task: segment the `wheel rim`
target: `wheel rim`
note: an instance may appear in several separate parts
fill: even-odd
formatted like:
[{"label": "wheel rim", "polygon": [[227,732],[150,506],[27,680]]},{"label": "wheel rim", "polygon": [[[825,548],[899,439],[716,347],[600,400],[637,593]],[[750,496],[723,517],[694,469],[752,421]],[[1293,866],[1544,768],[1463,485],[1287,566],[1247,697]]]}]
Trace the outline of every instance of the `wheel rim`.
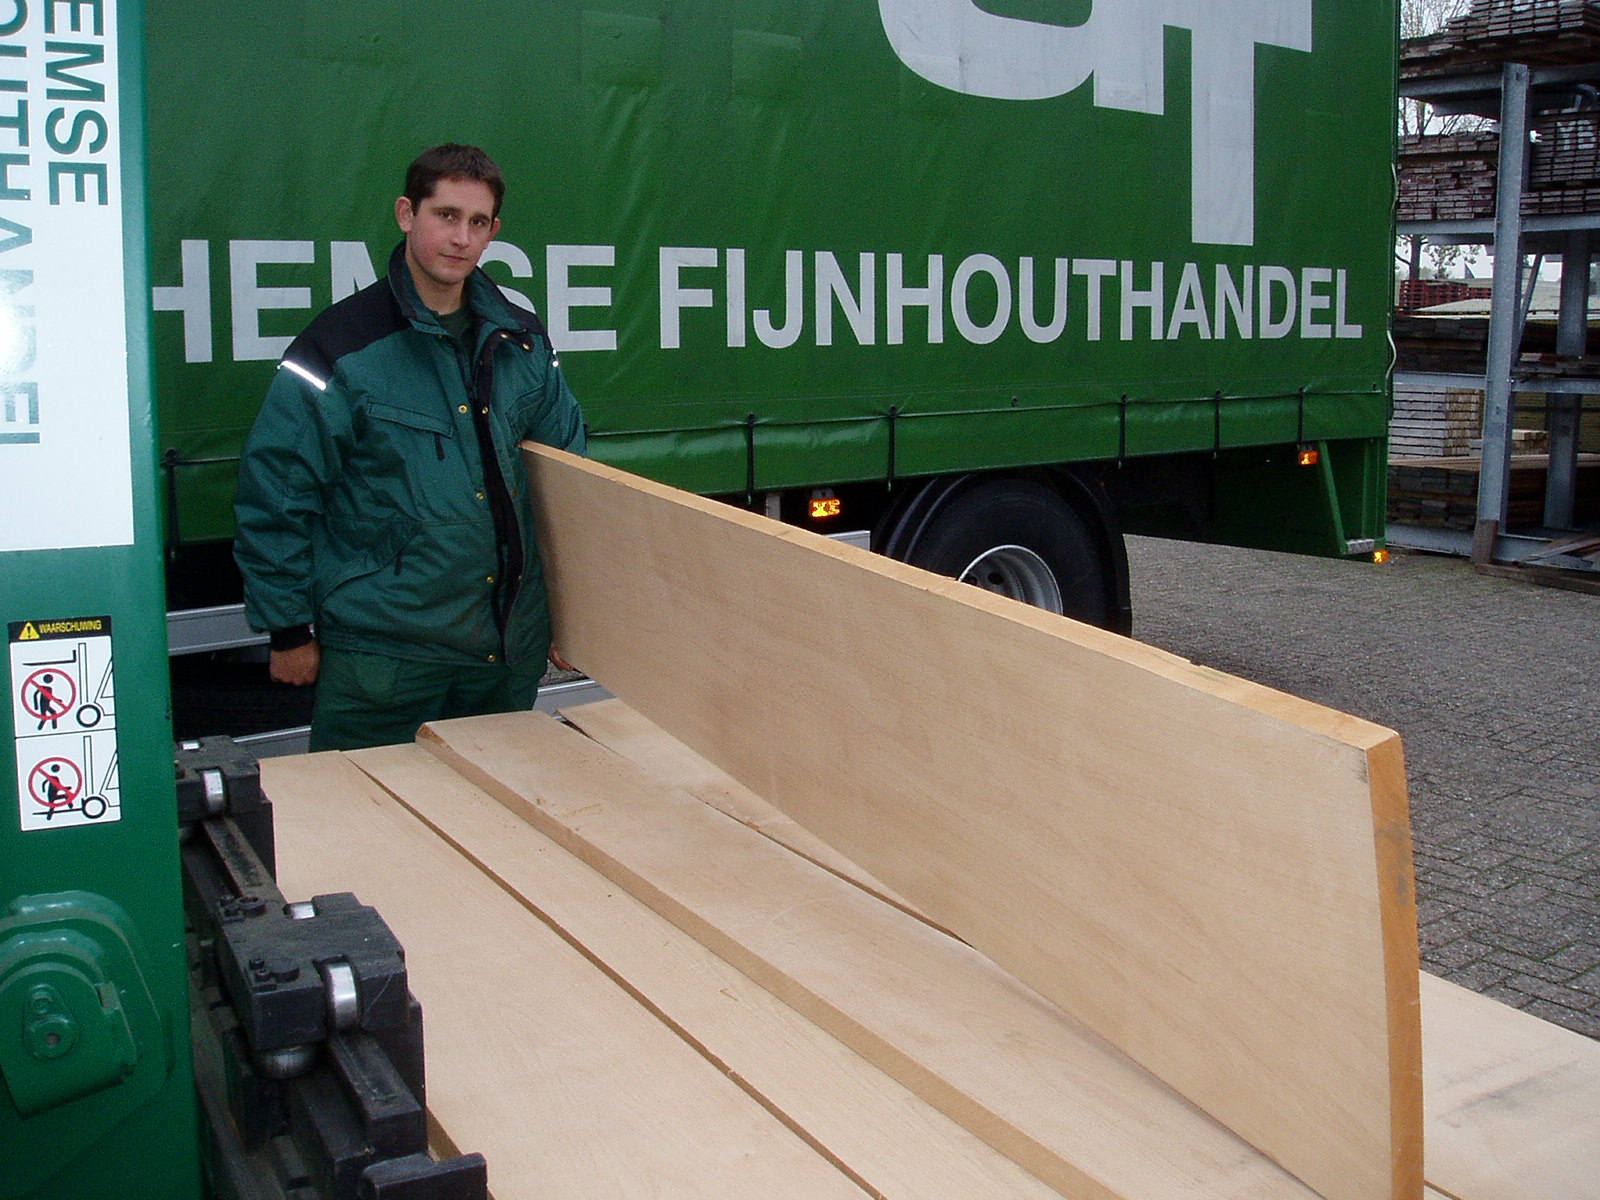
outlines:
[{"label": "wheel rim", "polygon": [[958,575],[958,579],[986,591],[1006,596],[1058,614],[1063,612],[1061,591],[1054,573],[1044,559],[1031,549],[1018,545],[1004,545],[992,548],[974,560]]}]

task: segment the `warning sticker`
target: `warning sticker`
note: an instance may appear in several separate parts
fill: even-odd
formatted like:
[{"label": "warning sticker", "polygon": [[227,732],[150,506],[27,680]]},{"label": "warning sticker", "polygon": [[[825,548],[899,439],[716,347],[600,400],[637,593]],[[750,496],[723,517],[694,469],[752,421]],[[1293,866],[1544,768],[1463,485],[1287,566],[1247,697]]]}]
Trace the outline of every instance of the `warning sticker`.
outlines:
[{"label": "warning sticker", "polygon": [[31,831],[117,821],[121,816],[115,723],[115,692],[110,620],[109,616],[16,622],[8,626],[21,829]]}]

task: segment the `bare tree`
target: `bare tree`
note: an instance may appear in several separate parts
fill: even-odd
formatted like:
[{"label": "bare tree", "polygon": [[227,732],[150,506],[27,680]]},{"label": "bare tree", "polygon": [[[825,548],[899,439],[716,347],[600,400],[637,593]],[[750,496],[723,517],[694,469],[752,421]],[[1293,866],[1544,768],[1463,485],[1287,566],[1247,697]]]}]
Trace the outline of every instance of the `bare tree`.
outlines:
[{"label": "bare tree", "polygon": [[[1426,244],[1422,237],[1413,235],[1402,239],[1397,254],[1411,279],[1422,278],[1425,258],[1432,261],[1434,276],[1444,277],[1456,265],[1469,266],[1477,260],[1479,248],[1474,246]],[[1444,135],[1484,128],[1489,122],[1470,114],[1442,114],[1423,101],[1401,98],[1398,115],[1399,131],[1402,135]],[[1464,14],[1473,6],[1474,0],[1401,0],[1400,31],[1402,38],[1423,37],[1437,32],[1453,19]]]}]

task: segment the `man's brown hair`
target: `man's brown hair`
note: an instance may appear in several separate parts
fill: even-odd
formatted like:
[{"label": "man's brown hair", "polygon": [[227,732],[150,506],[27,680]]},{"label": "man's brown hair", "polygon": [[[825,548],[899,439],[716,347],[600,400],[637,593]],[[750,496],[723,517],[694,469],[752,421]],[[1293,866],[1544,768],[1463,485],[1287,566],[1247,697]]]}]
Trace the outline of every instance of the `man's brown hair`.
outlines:
[{"label": "man's brown hair", "polygon": [[482,150],[476,146],[448,143],[426,150],[411,163],[407,170],[403,195],[411,202],[414,210],[432,196],[440,179],[464,179],[482,182],[489,187],[494,199],[493,216],[498,217],[505,190],[504,177],[495,162]]}]

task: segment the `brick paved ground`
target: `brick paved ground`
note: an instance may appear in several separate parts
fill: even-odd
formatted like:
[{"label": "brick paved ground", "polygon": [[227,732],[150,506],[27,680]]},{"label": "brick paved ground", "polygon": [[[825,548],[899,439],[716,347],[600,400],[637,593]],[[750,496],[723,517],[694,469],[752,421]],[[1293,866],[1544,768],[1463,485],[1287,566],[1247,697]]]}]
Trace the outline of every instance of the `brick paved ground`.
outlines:
[{"label": "brick paved ground", "polygon": [[1402,733],[1410,779],[1423,964],[1437,974],[1593,1037],[1600,1037],[1600,597],[1482,576],[1460,559],[1397,552],[1390,564],[1375,566],[1131,537],[1129,542],[1136,638],[1208,665],[1377,721]]}]

